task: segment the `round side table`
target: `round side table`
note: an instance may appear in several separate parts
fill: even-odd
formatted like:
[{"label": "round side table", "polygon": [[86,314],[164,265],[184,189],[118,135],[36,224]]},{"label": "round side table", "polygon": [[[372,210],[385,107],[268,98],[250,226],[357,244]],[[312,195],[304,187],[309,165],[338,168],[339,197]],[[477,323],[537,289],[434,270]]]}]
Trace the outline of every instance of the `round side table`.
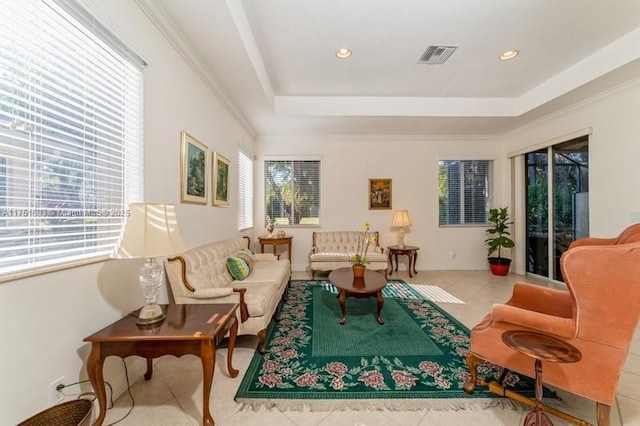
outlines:
[{"label": "round side table", "polygon": [[389,252],[388,257],[390,265],[390,276],[393,272],[393,258],[395,257],[396,266],[395,267],[395,271],[398,271],[398,255],[404,255],[408,257],[408,265],[407,269],[411,278],[412,276],[412,270],[413,268],[413,273],[417,274],[416,266],[417,254],[419,247],[413,246],[407,246],[401,247],[397,245],[387,247]]},{"label": "round side table", "polygon": [[516,351],[535,359],[535,394],[536,404],[534,408],[526,417],[523,424],[525,426],[554,426],[551,421],[542,410],[542,395],[543,391],[542,374],[542,361],[561,363],[573,363],[581,360],[581,353],[576,347],[564,341],[549,335],[527,330],[509,330],[502,333],[502,339],[505,344]]}]

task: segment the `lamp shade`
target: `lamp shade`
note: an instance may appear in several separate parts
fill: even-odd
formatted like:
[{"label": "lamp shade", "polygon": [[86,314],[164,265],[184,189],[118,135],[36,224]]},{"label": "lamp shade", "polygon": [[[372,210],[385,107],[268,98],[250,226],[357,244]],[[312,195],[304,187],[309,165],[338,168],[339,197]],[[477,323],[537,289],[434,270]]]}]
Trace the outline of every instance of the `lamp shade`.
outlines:
[{"label": "lamp shade", "polygon": [[130,214],[120,239],[115,258],[151,258],[167,256],[185,251],[184,243],[178,227],[175,211],[175,206],[171,204],[151,203],[132,203],[129,207]]},{"label": "lamp shade", "polygon": [[413,226],[409,217],[408,210],[397,210],[399,211],[394,211],[392,219],[392,226],[395,227],[400,227]]}]

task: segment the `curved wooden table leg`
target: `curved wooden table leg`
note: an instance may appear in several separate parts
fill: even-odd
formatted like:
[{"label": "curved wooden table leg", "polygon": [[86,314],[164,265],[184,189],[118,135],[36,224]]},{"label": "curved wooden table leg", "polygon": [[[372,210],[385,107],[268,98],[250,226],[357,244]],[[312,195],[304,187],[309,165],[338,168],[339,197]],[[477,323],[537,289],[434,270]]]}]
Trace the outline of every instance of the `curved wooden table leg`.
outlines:
[{"label": "curved wooden table leg", "polygon": [[104,359],[101,356],[100,343],[92,343],[92,349],[87,361],[87,370],[91,384],[98,400],[99,408],[99,416],[92,425],[102,425],[106,415],[106,393],[104,385],[103,368]]},{"label": "curved wooden table leg", "polygon": [[208,426],[214,426],[215,423],[211,415],[209,404],[212,384],[212,381],[215,368],[215,348],[213,340],[202,341],[201,346],[201,351],[200,356],[203,369],[203,425]]},{"label": "curved wooden table leg", "polygon": [[151,379],[152,378],[153,370],[153,360],[152,358],[148,358],[146,359],[147,369],[144,375],[144,379],[147,381]]},{"label": "curved wooden table leg", "polygon": [[344,325],[346,321],[346,291],[344,290],[340,290],[339,297],[338,296],[340,306],[342,313],[342,315],[339,321],[339,325]]},{"label": "curved wooden table leg", "polygon": [[384,300],[382,295],[382,291],[378,291],[376,294],[377,304],[377,320],[379,324],[384,324],[384,320],[381,316],[381,312],[384,304]]},{"label": "curved wooden table leg", "polygon": [[413,262],[413,270],[414,274],[417,274],[416,266],[417,258],[417,250],[414,251]]},{"label": "curved wooden table leg", "polygon": [[228,342],[227,365],[228,372],[230,377],[234,378],[238,376],[239,370],[233,368],[232,363],[233,351],[234,351],[237,334],[238,326],[237,318],[233,317],[231,320],[233,323],[231,327],[230,334]]}]

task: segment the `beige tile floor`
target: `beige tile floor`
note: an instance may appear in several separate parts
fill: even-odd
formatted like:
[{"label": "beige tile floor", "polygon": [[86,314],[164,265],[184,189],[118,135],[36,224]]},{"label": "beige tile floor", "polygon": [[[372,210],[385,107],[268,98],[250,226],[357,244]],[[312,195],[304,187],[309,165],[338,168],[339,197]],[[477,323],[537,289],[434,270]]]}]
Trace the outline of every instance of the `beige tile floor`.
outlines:
[{"label": "beige tile floor", "polygon": [[[233,398],[253,354],[257,342],[255,338],[243,337],[238,339],[233,362],[240,371],[239,378],[230,379],[226,370],[226,350],[218,350],[210,406],[217,426],[245,425],[278,426],[351,426],[494,425],[521,425],[528,407],[449,410],[429,410],[427,400],[420,411],[308,411],[281,411],[277,408],[254,410],[235,403]],[[131,393],[135,401],[135,408],[117,425],[196,425],[202,422],[202,379],[200,359],[194,356],[173,357],[167,356],[156,360],[153,379],[147,382],[141,379],[131,385]],[[404,270],[391,276],[416,284],[437,285],[465,302],[461,304],[442,303],[441,306],[468,327],[475,325],[489,310],[493,303],[506,301],[510,296],[513,283],[517,281],[544,282],[512,274],[508,277],[496,277],[485,271],[420,271],[411,279]],[[612,425],[640,425],[640,332],[637,331],[619,383],[616,403],[612,409]],[[595,403],[558,390],[566,411],[595,425]],[[105,424],[116,422],[128,413],[132,404],[131,398],[125,393],[107,413]],[[294,279],[308,279],[307,273],[294,273]],[[556,426],[568,423],[555,417],[551,417]]]}]

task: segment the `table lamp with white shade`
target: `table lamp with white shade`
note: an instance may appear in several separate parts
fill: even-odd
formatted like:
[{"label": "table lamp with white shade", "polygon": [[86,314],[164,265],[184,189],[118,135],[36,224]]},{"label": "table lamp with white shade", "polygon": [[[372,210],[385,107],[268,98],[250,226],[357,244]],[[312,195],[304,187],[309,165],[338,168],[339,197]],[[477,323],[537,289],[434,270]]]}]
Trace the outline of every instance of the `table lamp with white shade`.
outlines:
[{"label": "table lamp with white shade", "polygon": [[185,251],[184,243],[178,227],[174,205],[158,203],[132,203],[129,207],[129,216],[119,242],[115,258],[145,258],[147,262],[139,269],[139,282],[141,291],[145,298],[145,303],[140,311],[137,323],[142,325],[151,324],[163,321],[165,317],[161,307],[156,302],[163,279],[163,269],[153,258],[169,256]]},{"label": "table lamp with white shade", "polygon": [[404,228],[412,225],[411,221],[409,217],[408,210],[397,210],[399,211],[394,211],[392,219],[392,226],[399,228],[397,239],[398,245],[401,249],[405,248],[404,239],[405,230]]}]

